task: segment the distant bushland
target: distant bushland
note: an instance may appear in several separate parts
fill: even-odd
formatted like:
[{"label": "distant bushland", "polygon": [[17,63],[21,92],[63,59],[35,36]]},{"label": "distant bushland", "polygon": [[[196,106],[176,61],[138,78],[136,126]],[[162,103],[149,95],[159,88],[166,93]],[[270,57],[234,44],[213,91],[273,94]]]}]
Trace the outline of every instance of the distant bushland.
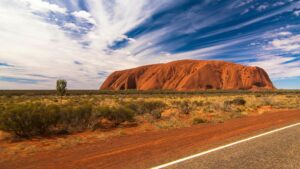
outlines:
[{"label": "distant bushland", "polygon": [[[84,95],[220,95],[218,94],[226,95],[247,94],[262,95],[277,94],[275,95],[282,94],[282,95],[289,94],[300,94],[300,90],[263,90],[259,91],[243,90],[212,90],[190,91],[184,91],[162,90],[151,90],[147,91],[131,90],[113,91],[109,90],[68,90],[67,96]],[[53,96],[57,94],[57,90],[0,90],[0,96],[20,96],[24,95],[29,96],[48,96],[52,95]]]}]

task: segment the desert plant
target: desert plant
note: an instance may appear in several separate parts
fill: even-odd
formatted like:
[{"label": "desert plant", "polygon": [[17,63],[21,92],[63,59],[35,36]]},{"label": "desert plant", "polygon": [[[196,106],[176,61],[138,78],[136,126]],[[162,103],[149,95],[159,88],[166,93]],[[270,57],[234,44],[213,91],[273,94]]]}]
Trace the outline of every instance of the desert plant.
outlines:
[{"label": "desert plant", "polygon": [[150,101],[146,102],[142,102],[141,105],[141,109],[142,113],[150,113],[150,115],[153,111],[157,110],[160,110],[166,107],[167,106],[164,102],[160,101]]},{"label": "desert plant", "polygon": [[193,101],[192,104],[197,107],[203,106],[204,104],[204,102],[202,101]]},{"label": "desert plant", "polygon": [[90,122],[92,115],[92,106],[88,104],[83,104],[78,106],[74,105],[65,105],[60,108],[60,117],[59,122],[62,127],[64,130],[73,131],[81,130],[86,129],[89,127]]},{"label": "desert plant", "polygon": [[225,106],[230,105],[237,105],[244,106],[246,104],[246,100],[241,97],[237,97],[239,98],[236,98],[230,101],[224,101],[224,105],[227,105]]},{"label": "desert plant", "polygon": [[151,112],[151,115],[156,119],[160,119],[162,115],[162,114],[161,110],[155,110]]},{"label": "desert plant", "polygon": [[89,128],[90,122],[92,115],[92,107],[87,104],[83,104],[78,106],[70,105],[65,105],[61,106],[55,105],[49,105],[38,103],[25,103],[23,104],[13,104],[6,106],[0,115],[0,129],[6,131],[11,132],[18,136],[22,137],[41,136],[51,134],[58,131],[66,131],[66,133],[77,131],[81,131]]},{"label": "desert plant", "polygon": [[66,95],[67,89],[67,81],[65,80],[57,80],[56,85],[56,90],[58,95],[61,96],[61,100],[62,100],[62,96]]},{"label": "desert plant", "polygon": [[263,104],[261,105],[267,106],[271,106],[273,102],[273,99],[270,97],[263,97],[261,103]]},{"label": "desert plant", "polygon": [[235,98],[235,99],[231,101],[231,104],[238,105],[242,105],[243,107],[246,103],[246,100],[244,98],[240,97],[239,98]]},{"label": "desert plant", "polygon": [[186,101],[179,102],[177,106],[179,107],[181,113],[184,114],[189,114],[192,110],[193,109],[191,103],[190,105],[189,101],[185,100]]},{"label": "desert plant", "polygon": [[134,102],[126,102],[122,104],[123,106],[132,110],[137,114],[141,115],[147,113],[152,114],[153,111],[161,111],[167,106],[164,102],[160,101],[138,101]]},{"label": "desert plant", "polygon": [[144,110],[142,110],[142,104],[139,104],[142,102],[138,101],[134,101],[130,102],[124,102],[120,104],[127,108],[132,110],[137,114],[143,114],[144,112]]},{"label": "desert plant", "polygon": [[1,129],[5,131],[12,132],[16,135],[22,137],[28,137],[36,135],[43,135],[48,134],[51,125],[57,124],[58,117],[58,109],[55,105],[48,106],[38,103],[32,104],[31,103],[27,104],[9,105],[2,113],[0,117],[0,123]]},{"label": "desert plant", "polygon": [[200,118],[195,118],[194,117],[193,122],[194,125],[203,123],[207,123],[207,120]]},{"label": "desert plant", "polygon": [[227,112],[231,112],[232,110],[231,105],[231,101],[224,101],[223,106],[223,111]]},{"label": "desert plant", "polygon": [[117,125],[118,125],[123,122],[127,121],[131,122],[134,121],[134,111],[126,107],[122,106],[118,106],[112,107],[104,106],[102,107],[98,107],[97,109],[97,113],[96,113],[98,117],[107,119],[113,122]]}]

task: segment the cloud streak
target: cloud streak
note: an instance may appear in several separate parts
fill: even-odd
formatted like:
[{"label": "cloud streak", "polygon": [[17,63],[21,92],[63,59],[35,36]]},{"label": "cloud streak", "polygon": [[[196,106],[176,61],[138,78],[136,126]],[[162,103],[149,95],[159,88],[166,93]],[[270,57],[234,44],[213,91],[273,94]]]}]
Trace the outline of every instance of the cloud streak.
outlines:
[{"label": "cloud streak", "polygon": [[[188,58],[201,59],[219,59],[254,65],[256,64],[266,69],[270,74],[272,79],[277,79],[300,76],[299,74],[290,72],[300,72],[299,65],[299,24],[297,12],[300,6],[298,2],[290,0],[274,3],[270,0],[262,2],[257,0],[246,0],[204,1],[180,0],[176,1],[146,0],[84,0],[65,1],[55,0],[1,0],[0,5],[0,64],[0,78],[0,88],[32,88],[44,89],[53,88],[56,79],[63,78],[69,81],[69,88],[80,89],[97,89],[106,76],[113,71],[142,65]],[[272,60],[272,64],[266,64],[268,60]],[[279,71],[275,71],[276,67],[280,67]],[[32,84],[23,82],[33,82]]]}]

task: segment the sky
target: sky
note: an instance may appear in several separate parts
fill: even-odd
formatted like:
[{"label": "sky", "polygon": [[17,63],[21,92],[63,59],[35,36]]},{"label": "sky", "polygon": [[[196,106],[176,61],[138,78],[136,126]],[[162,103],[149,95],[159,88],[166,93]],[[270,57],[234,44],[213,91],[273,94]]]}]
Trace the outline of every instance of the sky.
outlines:
[{"label": "sky", "polygon": [[218,60],[223,60],[251,66],[258,66],[265,69],[277,88],[294,89],[300,89],[300,0],[295,0],[0,0],[0,89],[54,89],[56,79],[67,79],[69,89],[97,89],[109,74],[117,70],[135,67],[147,64],[160,63],[183,59]]}]

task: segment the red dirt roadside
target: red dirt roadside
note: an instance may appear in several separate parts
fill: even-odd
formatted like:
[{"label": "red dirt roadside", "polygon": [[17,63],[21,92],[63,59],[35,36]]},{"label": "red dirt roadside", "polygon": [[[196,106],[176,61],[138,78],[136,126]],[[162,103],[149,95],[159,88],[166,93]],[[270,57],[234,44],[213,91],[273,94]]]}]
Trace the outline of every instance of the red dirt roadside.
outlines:
[{"label": "red dirt roadside", "polygon": [[81,145],[66,149],[44,152],[40,152],[33,155],[19,158],[12,161],[4,161],[0,164],[0,168],[7,169],[60,169],[58,168],[67,169],[82,169],[80,168],[91,169],[107,168],[111,169],[142,168],[147,168],[171,161],[186,156],[190,155],[214,146],[218,145],[265,130],[297,122],[300,122],[300,110],[290,110],[286,111],[269,112],[259,116],[253,116],[237,119],[230,120],[223,123],[215,124],[206,124],[180,129],[174,129],[167,131],[161,131],[149,132],[127,136],[123,136],[115,137],[111,139],[90,144]]}]

